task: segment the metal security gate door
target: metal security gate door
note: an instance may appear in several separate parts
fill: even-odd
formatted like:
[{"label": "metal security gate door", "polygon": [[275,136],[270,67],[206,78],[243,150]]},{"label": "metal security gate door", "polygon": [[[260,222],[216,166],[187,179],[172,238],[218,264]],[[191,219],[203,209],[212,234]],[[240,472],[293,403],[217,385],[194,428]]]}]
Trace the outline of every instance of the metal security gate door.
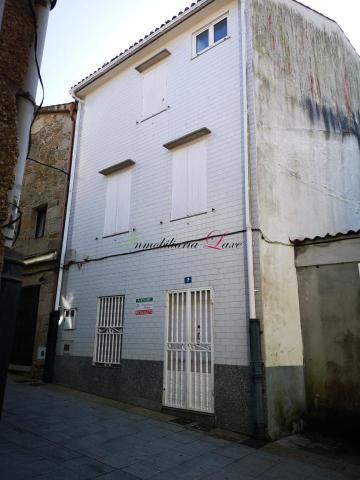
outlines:
[{"label": "metal security gate door", "polygon": [[164,395],[163,402],[165,406],[207,412],[214,412],[213,387],[213,334],[212,293],[210,289],[190,290],[175,291],[168,294],[164,375]]}]

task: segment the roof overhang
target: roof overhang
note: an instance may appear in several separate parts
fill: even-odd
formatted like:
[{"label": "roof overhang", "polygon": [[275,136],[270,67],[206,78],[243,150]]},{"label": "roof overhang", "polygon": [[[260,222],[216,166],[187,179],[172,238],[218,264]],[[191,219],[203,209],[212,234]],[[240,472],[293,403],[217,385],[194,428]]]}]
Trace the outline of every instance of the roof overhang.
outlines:
[{"label": "roof overhang", "polygon": [[144,40],[136,43],[122,54],[120,54],[111,61],[70,89],[70,94],[75,95],[75,96],[88,86],[136,54],[176,27],[207,6],[218,0],[199,0],[196,4],[166,23],[161,27],[153,32]]}]

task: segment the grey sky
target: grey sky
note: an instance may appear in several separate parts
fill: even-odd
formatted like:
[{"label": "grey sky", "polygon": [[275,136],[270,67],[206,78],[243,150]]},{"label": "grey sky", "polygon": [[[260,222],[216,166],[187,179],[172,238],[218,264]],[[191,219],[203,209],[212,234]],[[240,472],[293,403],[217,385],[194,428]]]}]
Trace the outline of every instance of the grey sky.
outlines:
[{"label": "grey sky", "polygon": [[[48,29],[42,67],[42,74],[45,86],[45,105],[60,103],[70,101],[69,88],[140,38],[191,3],[191,1],[182,0],[58,0],[56,8],[51,12]],[[360,9],[360,0],[304,0],[301,2],[334,19],[339,23],[356,49],[360,53],[360,31],[358,26]]]}]

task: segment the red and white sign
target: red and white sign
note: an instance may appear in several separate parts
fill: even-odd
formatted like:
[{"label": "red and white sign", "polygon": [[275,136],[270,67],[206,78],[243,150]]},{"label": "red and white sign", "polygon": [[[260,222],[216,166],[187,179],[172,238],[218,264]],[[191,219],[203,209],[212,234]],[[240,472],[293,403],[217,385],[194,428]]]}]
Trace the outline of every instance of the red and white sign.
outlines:
[{"label": "red and white sign", "polygon": [[147,298],[140,298],[136,299],[136,306],[135,315],[138,316],[152,315],[153,313],[153,297],[149,297]]}]

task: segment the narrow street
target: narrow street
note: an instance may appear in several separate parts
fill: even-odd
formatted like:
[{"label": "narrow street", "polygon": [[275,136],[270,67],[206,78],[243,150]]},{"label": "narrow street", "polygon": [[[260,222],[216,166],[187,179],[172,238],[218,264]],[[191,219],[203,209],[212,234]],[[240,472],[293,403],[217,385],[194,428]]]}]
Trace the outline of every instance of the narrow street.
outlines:
[{"label": "narrow street", "polygon": [[35,384],[18,383],[11,378],[8,383],[4,413],[0,427],[0,480],[48,479],[53,480],[88,480],[98,478],[102,480],[172,479],[245,480],[251,479],[270,480],[281,479],[338,480],[348,478],[334,471],[277,456],[205,433],[189,429],[172,421],[172,417],[87,395],[60,387]]}]

